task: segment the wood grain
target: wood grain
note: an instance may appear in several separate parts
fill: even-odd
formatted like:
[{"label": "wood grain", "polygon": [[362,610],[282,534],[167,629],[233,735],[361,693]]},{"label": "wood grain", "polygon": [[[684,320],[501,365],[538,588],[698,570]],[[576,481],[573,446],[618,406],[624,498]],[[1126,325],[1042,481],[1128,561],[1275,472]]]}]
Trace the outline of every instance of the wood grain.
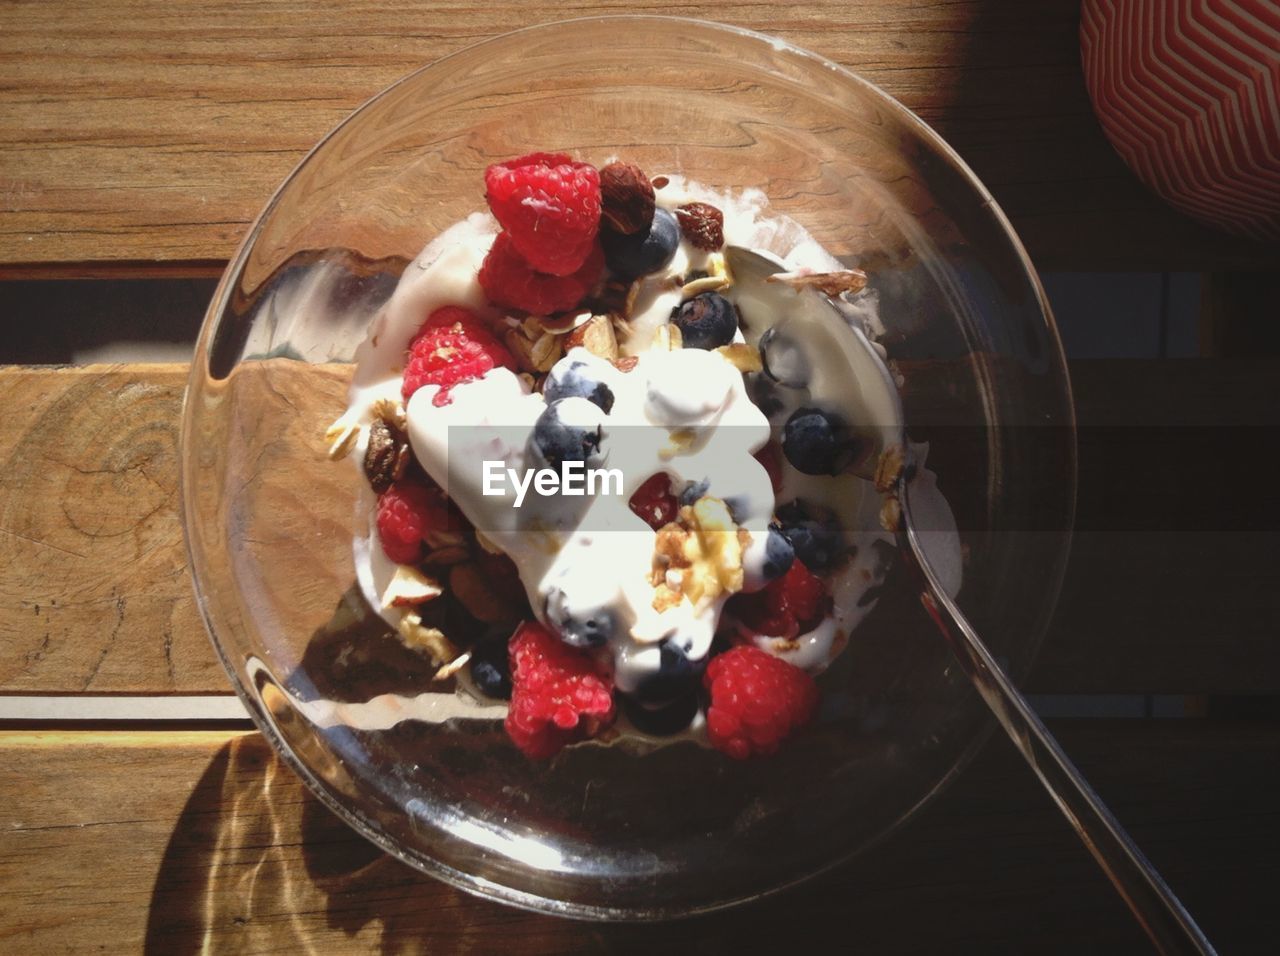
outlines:
[{"label": "wood grain", "polygon": [[[1274,547],[1277,510],[1265,493],[1252,498],[1206,495],[1218,482],[1216,458],[1188,459],[1188,431],[1158,428],[1162,424],[1200,428],[1192,435],[1211,435],[1228,425],[1226,448],[1251,447],[1273,433],[1279,413],[1268,400],[1277,372],[1274,361],[1073,362],[1081,426],[1080,527],[1059,610],[1027,686],[1040,693],[1274,694],[1280,691],[1280,590],[1280,557]],[[0,691],[12,693],[197,693],[226,691],[228,685],[194,609],[178,515],[176,441],[185,368],[177,365],[0,370],[0,570]],[[328,421],[341,401],[341,380],[326,374],[324,390],[287,389],[303,421]],[[1128,428],[1137,441],[1136,451],[1116,450],[1115,428]],[[325,615],[333,592],[311,600],[313,614]],[[317,461],[329,486],[334,466]]]},{"label": "wood grain", "polygon": [[224,689],[226,680],[208,647],[187,576],[177,493],[178,420],[187,370],[185,366],[116,367],[93,366],[78,368],[0,368],[0,454],[4,477],[0,505],[0,681],[6,689],[67,692],[165,689]]},{"label": "wood grain", "polygon": [[[107,939],[116,952],[491,952],[775,952],[800,939],[855,937],[867,953],[926,953],[955,948],[984,953],[1146,953],[1143,939],[1088,856],[1006,742],[995,737],[951,789],[900,833],[849,866],[747,910],[685,922],[611,928],[532,915],[469,897],[384,856],[325,810],[255,734],[191,733],[0,733],[0,759],[13,772],[0,776],[0,887],[7,904],[0,913],[0,947],[31,952],[81,951]],[[1280,836],[1280,735],[1274,725],[1206,721],[1056,722],[1052,729],[1223,952],[1267,952],[1271,932],[1269,871]]]},{"label": "wood grain", "polygon": [[[128,266],[146,273],[207,273],[227,257],[276,186],[315,142],[359,104],[404,74],[473,42],[552,18],[545,5],[523,0],[497,5],[412,0],[390,10],[374,0],[217,0],[208,3],[138,0],[106,7],[91,0],[11,2],[0,11],[0,268],[11,275],[114,273]],[[839,62],[881,86],[937,128],[970,164],[1004,207],[1041,268],[1229,268],[1274,265],[1277,249],[1213,233],[1170,210],[1143,189],[1106,142],[1092,112],[1080,71],[1075,0],[1050,0],[1030,13],[1020,0],[965,0],[944,4],[903,4],[885,0],[852,3],[810,2],[784,6],[738,2],[684,6],[680,12],[773,33]],[[668,6],[595,0],[554,11],[562,17],[612,12],[667,13]]]}]

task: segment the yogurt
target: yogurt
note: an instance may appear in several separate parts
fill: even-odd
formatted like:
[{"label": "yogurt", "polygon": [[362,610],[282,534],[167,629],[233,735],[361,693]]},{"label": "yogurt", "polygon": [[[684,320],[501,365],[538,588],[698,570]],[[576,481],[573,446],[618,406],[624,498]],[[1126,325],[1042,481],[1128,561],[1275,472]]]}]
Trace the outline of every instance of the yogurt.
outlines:
[{"label": "yogurt", "polygon": [[[504,474],[521,475],[531,467],[532,432],[548,405],[526,377],[497,367],[479,379],[450,387],[448,404],[434,405],[438,386],[428,385],[415,392],[404,411],[414,456],[489,543],[514,561],[533,612],[567,638],[583,633],[612,666],[616,687],[631,693],[659,669],[661,643],[674,640],[690,661],[705,661],[731,594],[763,588],[767,529],[779,503],[801,498],[830,509],[844,534],[850,556],[826,577],[835,609],[810,632],[794,639],[750,634],[756,645],[814,673],[827,666],[874,604],[873,589],[882,583],[893,541],[878,525],[879,498],[870,482],[851,474],[814,478],[784,464],[781,492],[775,497],[768,473],[754,456],[780,427],[777,408],[770,417],[754,400],[742,373],[721,351],[664,348],[659,333],[681,301],[681,279],[711,269],[713,256],[682,241],[668,265],[640,281],[621,353],[635,358],[627,372],[581,347],[568,351],[551,375],[574,363],[614,396],[608,412],[582,398],[562,401],[579,426],[599,434],[598,466],[622,472],[621,492],[573,497],[529,494],[516,506],[517,492],[509,482],[500,493],[487,493],[481,462],[496,462]],[[442,233],[410,264],[358,351],[349,407],[337,425],[360,430],[356,460],[364,455],[368,429],[381,402],[400,402],[402,364],[410,341],[427,315],[445,305],[462,305],[495,325],[515,322],[487,303],[476,276],[499,228],[487,213],[476,213]],[[732,522],[709,533],[732,535],[740,550],[740,575],[730,587],[677,603],[655,601],[655,531],[628,507],[636,488],[658,472],[668,474],[674,493],[705,482],[706,494],[724,503]],[[764,193],[719,194],[673,175],[656,200],[669,210],[689,201],[709,202],[723,211],[725,244],[769,251],[793,271],[833,271],[842,266],[786,217],[766,217]],[[359,582],[370,603],[395,627],[404,612],[379,600],[397,567],[382,555],[371,520],[377,504],[364,482],[360,507],[370,518],[370,538],[355,542]],[[756,343],[777,318],[749,297],[728,291],[744,317],[738,340]],[[868,332],[878,332],[872,295],[854,317]]]}]

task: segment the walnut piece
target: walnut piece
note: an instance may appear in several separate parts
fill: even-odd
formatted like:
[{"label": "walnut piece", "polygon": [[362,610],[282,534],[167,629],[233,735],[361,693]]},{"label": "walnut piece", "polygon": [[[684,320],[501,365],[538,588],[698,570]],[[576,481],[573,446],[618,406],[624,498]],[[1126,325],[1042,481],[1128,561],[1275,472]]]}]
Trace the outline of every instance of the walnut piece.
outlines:
[{"label": "walnut piece", "polygon": [[461,652],[444,634],[439,628],[425,625],[417,611],[409,611],[400,620],[398,631],[403,643],[410,648],[426,654],[434,666],[441,667],[454,661]]},{"label": "walnut piece", "polygon": [[749,533],[735,524],[728,508],[721,499],[705,495],[692,505],[681,507],[676,520],[659,529],[656,536],[650,582],[655,588],[653,607],[659,611],[675,606],[687,598],[696,608],[726,593],[736,593],[742,589],[744,577],[742,562],[743,551],[749,541]]}]

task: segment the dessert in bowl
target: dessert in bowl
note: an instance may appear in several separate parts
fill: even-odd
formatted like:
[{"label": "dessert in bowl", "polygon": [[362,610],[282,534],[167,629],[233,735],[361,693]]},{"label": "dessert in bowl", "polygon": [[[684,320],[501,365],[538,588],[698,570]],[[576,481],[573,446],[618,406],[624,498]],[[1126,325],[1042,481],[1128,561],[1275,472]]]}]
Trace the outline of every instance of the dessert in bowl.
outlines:
[{"label": "dessert in bowl", "polygon": [[[779,384],[795,364],[735,288],[721,248],[691,252],[698,225],[681,230],[681,250],[607,301],[621,271],[610,218],[577,249],[571,239],[514,252],[534,274],[572,278],[599,256],[572,299],[511,299],[509,223],[485,219],[486,173],[534,150],[599,171],[617,159],[661,177],[646,235],[700,202],[722,215],[720,244],[768,251],[791,272],[866,273],[866,288],[835,294],[887,353],[913,440],[929,442],[929,466],[946,497],[934,531],[953,540],[960,601],[1015,669],[1026,665],[1057,591],[1072,501],[1070,404],[1060,351],[1033,272],[991,199],[947,148],[902,107],[842,70],[777,41],[715,25],[655,18],[607,18],[535,28],[475,47],[423,70],[377,97],[319,145],[267,207],[223,281],[200,340],[184,423],[184,499],[196,586],[217,648],[260,726],[327,804],[390,852],[453,883],[519,904],[585,916],[627,918],[695,912],[750,898],[821,871],[891,831],[955,772],[987,727],[983,708],[906,588],[896,589],[873,498],[836,485],[824,501],[786,489],[797,462],[834,480],[852,461],[813,462],[803,405],[773,410],[752,383]],[[554,436],[613,435],[611,454],[649,462],[627,471],[625,495],[590,497],[591,509],[630,521],[626,548],[562,546],[609,533],[578,514],[550,558],[521,551],[509,517],[538,510],[492,509],[455,470],[478,456],[458,450],[512,430],[503,447],[563,461]],[[492,679],[513,632],[515,657],[589,660],[602,681],[580,714],[506,731],[508,709]],[[717,733],[715,685],[751,651],[805,677],[790,690],[782,732]],[[703,520],[737,556],[708,576],[697,561],[655,571],[656,541],[698,538]],[[699,448],[642,448],[652,427],[626,416],[658,402],[664,436],[742,414],[703,436],[737,441],[692,465]],[[809,558],[822,585],[808,610],[765,626],[766,612],[800,604],[759,599]],[[648,691],[676,654],[696,679]],[[640,576],[622,614],[596,591]],[[588,63],[571,54],[624,35],[627,47]],[[784,461],[780,483],[755,456],[772,445]],[[473,430],[488,408],[523,408],[516,416]],[[822,546],[828,513],[839,513],[837,555]],[[468,260],[455,283],[441,278],[450,257]],[[455,381],[461,363],[432,358],[446,352],[479,362]],[[847,569],[856,590],[834,586]]]}]

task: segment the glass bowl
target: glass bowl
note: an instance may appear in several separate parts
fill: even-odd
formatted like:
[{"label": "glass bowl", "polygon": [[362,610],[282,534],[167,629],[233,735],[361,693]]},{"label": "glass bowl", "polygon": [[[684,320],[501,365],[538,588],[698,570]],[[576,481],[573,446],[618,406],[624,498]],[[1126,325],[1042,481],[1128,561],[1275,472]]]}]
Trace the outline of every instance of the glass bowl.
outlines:
[{"label": "glass bowl", "polygon": [[815,721],[774,757],[740,763],[688,742],[641,754],[624,747],[576,746],[546,764],[527,761],[506,739],[499,714],[449,708],[453,690],[439,690],[444,718],[353,729],[351,717],[373,695],[431,693],[423,660],[402,648],[358,597],[351,542],[366,529],[356,510],[358,470],[326,459],[325,428],[344,410],[352,356],[401,272],[432,237],[482,205],[485,165],[534,150],[563,151],[598,165],[615,156],[722,188],[762,187],[774,212],[794,218],[841,261],[865,268],[901,390],[911,437],[931,443],[928,461],[961,526],[964,561],[961,607],[1015,675],[1025,670],[1052,609],[1063,570],[1074,498],[1074,430],[1062,352],[1037,277],[1000,209],[955,153],[908,110],[847,70],[777,39],[725,26],[674,18],[610,17],[543,25],[483,43],[427,66],[371,100],[321,142],[268,202],[222,279],[200,334],[183,415],[182,484],[186,531],[199,605],[231,680],[269,741],[330,808],[389,853],[458,887],[529,908],[596,919],[641,919],[696,913],[755,898],[830,868],[895,830],[955,774],[991,727],[986,712],[906,585],[891,572],[878,606],[822,679],[823,705]]}]

